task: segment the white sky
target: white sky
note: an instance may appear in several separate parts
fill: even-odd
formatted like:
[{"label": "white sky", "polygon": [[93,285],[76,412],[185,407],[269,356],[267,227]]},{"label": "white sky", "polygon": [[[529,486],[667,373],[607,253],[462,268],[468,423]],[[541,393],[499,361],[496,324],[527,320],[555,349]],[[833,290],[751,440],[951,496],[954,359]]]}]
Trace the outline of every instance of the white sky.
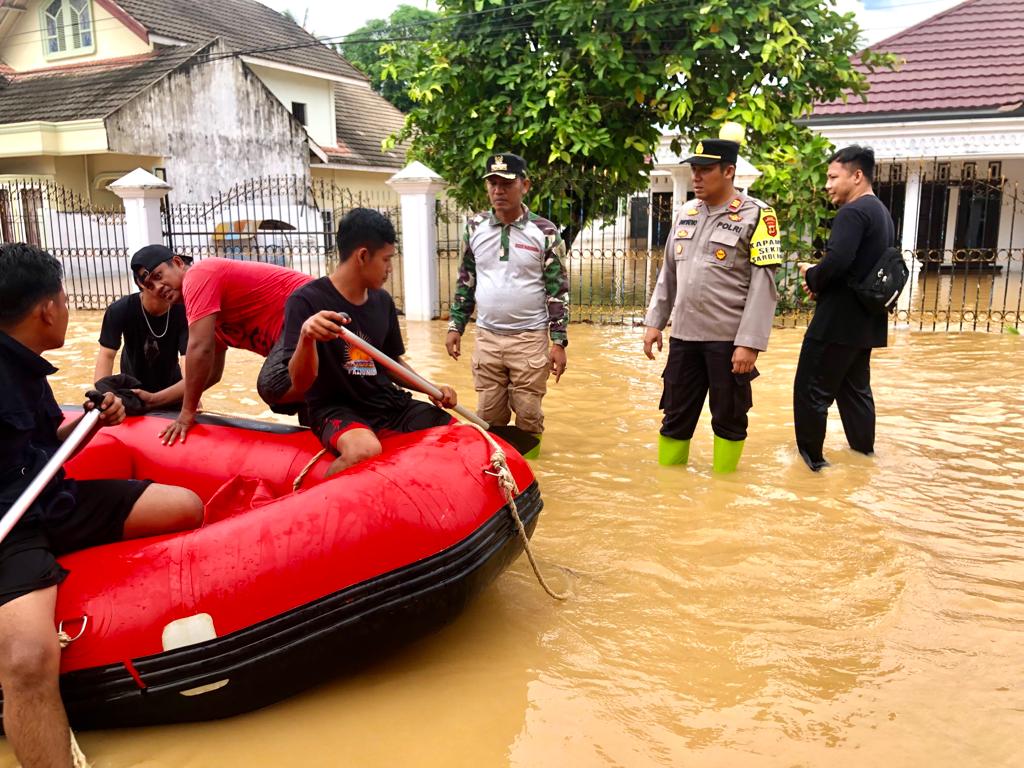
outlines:
[{"label": "white sky", "polygon": [[[350,34],[372,19],[386,19],[401,3],[416,7],[434,9],[435,5],[429,0],[340,0],[260,0],[265,4],[279,11],[290,10],[300,23],[307,17],[306,28],[318,36],[338,36]],[[865,34],[865,43],[870,44],[890,36],[956,4],[963,0],[836,0],[841,11],[855,11]]]},{"label": "white sky", "polygon": [[308,11],[306,29],[318,36],[339,36],[349,34],[360,28],[371,19],[387,19],[397,7],[404,4],[435,11],[436,7],[430,0],[322,0],[260,0],[263,4],[280,11],[289,10],[301,24]]}]

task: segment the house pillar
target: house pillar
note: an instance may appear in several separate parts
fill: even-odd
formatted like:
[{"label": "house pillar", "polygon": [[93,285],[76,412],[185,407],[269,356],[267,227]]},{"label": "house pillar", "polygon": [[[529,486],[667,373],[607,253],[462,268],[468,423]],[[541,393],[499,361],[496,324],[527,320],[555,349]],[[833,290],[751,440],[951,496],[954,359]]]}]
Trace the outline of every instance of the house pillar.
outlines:
[{"label": "house pillar", "polygon": [[440,316],[436,219],[436,195],[448,185],[440,176],[420,162],[413,162],[385,182],[399,194],[401,209],[401,236],[404,300],[404,315],[411,320],[431,320]]},{"label": "house pillar", "polygon": [[691,174],[690,169],[688,165],[677,164],[668,168],[672,179],[673,189],[673,223],[679,211],[687,201],[687,195],[689,191]]},{"label": "house pillar", "polygon": [[122,199],[125,210],[125,238],[129,256],[147,245],[163,243],[163,233],[160,208],[161,201],[173,187],[140,167],[108,185],[108,189]]},{"label": "house pillar", "polygon": [[909,312],[919,273],[921,264],[915,253],[917,246],[921,196],[921,166],[909,167],[905,188],[905,197],[902,224],[902,233],[900,246],[909,271],[908,284],[898,300],[897,310]]}]

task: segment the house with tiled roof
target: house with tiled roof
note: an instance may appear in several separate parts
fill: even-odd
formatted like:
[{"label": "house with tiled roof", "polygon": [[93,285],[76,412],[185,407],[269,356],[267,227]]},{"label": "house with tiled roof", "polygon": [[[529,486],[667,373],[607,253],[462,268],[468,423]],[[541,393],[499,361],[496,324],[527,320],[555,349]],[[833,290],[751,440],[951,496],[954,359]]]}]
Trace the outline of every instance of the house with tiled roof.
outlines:
[{"label": "house with tiled roof", "polygon": [[405,165],[404,146],[383,152],[381,142],[400,125],[404,116],[371,89],[368,79],[338,54],[277,12],[252,0],[0,0],[0,180],[25,177],[51,180],[101,203],[115,200],[106,189],[110,181],[139,166],[165,178],[172,185],[174,202],[198,202],[245,179],[270,175],[325,177],[355,191],[386,191],[384,181]]},{"label": "house with tiled roof", "polygon": [[872,146],[880,162],[875,192],[889,204],[899,227],[903,249],[918,252],[920,261],[935,268],[953,269],[958,264],[989,263],[1019,273],[1024,239],[1024,204],[1019,191],[1024,178],[1024,3],[1019,0],[968,0],[874,45],[873,49],[895,54],[899,61],[898,68],[866,73],[870,86],[866,99],[816,105],[808,124],[840,147],[853,144]]}]

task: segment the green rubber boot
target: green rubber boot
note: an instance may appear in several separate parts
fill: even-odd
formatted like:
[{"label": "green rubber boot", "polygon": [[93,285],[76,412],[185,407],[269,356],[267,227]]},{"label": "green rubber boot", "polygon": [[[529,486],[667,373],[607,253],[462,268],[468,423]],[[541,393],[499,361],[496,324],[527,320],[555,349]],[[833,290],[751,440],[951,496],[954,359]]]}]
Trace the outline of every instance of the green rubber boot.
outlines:
[{"label": "green rubber boot", "polygon": [[523,457],[527,459],[535,459],[539,458],[540,454],[542,435],[542,433],[534,433],[534,435],[538,441],[537,445],[524,454]]},{"label": "green rubber boot", "polygon": [[688,459],[690,440],[680,440],[672,438],[659,434],[658,445],[658,461],[661,466],[668,466],[686,464]]},{"label": "green rubber boot", "polygon": [[743,450],[744,441],[730,441],[715,435],[714,439],[713,460],[713,471],[719,473],[731,473],[736,470]]}]

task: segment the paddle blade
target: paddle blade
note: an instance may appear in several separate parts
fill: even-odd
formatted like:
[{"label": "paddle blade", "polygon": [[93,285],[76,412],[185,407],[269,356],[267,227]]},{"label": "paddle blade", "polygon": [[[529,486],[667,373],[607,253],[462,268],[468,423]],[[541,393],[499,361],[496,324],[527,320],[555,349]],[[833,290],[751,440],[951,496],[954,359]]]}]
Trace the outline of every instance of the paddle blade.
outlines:
[{"label": "paddle blade", "polygon": [[517,452],[524,455],[534,448],[539,445],[540,441],[538,437],[533,434],[515,426],[510,425],[504,426],[492,426],[489,427],[488,431],[502,439],[516,449]]}]

